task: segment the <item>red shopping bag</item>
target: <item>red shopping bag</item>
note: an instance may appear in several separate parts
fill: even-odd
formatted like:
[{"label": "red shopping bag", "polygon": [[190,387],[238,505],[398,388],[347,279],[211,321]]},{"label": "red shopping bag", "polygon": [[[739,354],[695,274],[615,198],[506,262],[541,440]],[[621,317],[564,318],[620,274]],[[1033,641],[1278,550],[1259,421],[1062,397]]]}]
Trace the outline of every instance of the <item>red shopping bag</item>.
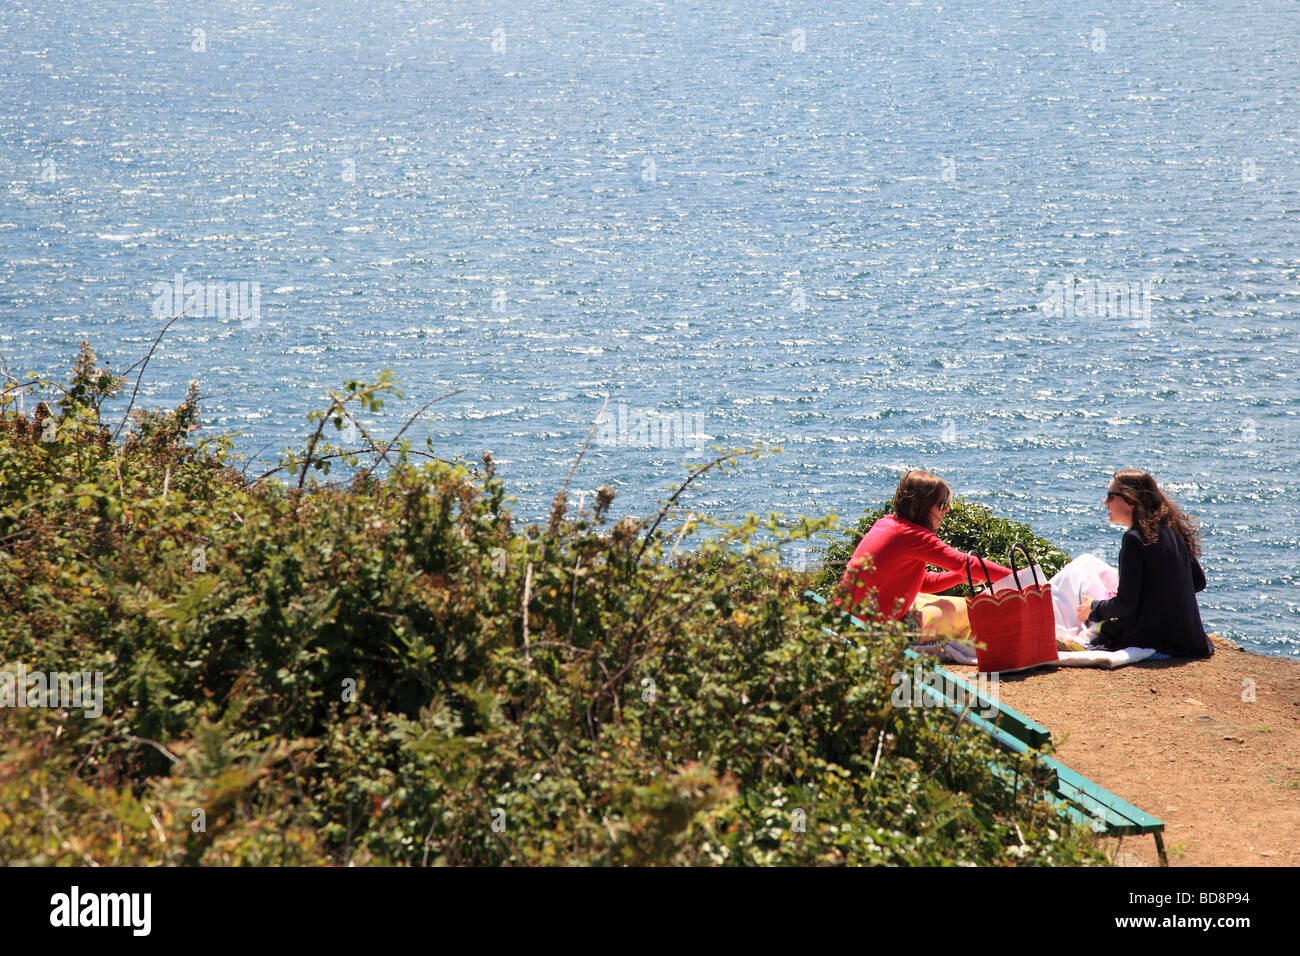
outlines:
[{"label": "red shopping bag", "polygon": [[[976,645],[979,672],[992,672],[1019,670],[1058,660],[1050,583],[1040,581],[1031,556],[1023,545],[1017,544],[1011,548],[1007,558],[1017,587],[994,594],[984,559],[978,557],[989,586],[989,593],[973,595],[967,601],[972,638]],[[1025,553],[1035,584],[1022,587],[1015,566],[1015,553],[1017,549]],[[970,555],[967,557],[967,574],[973,588],[970,570]]]}]

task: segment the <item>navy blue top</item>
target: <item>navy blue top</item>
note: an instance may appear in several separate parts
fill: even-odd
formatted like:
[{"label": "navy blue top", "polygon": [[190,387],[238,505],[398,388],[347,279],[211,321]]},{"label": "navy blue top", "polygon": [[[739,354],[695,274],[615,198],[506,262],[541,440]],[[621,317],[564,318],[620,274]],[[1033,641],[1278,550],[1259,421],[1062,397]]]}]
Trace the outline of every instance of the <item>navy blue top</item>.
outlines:
[{"label": "navy blue top", "polygon": [[1205,575],[1196,558],[1190,555],[1182,536],[1170,526],[1162,528],[1156,541],[1148,546],[1136,525],[1124,534],[1120,550],[1118,590],[1113,599],[1093,603],[1089,622],[1104,621],[1099,637],[1093,641],[1112,649],[1131,647],[1148,647],[1173,656],[1203,658],[1213,656],[1213,646],[1204,629],[1195,595],[1206,587]]}]

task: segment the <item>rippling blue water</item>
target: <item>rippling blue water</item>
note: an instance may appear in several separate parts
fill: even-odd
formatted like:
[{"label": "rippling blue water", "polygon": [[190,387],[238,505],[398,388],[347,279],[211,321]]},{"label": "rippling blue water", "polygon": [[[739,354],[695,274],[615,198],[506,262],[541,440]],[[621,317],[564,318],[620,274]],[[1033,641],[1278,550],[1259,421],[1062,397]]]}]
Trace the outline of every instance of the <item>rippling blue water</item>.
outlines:
[{"label": "rippling blue water", "polygon": [[[393,368],[408,395],[368,421],[389,435],[427,398],[459,387],[419,431],[446,457],[495,451],[523,518],[541,518],[607,394],[613,408],[698,416],[708,444],[779,443],[787,450],[708,481],[690,505],[719,514],[834,511],[851,520],[888,497],[903,467],[923,467],[1071,549],[1116,557],[1120,530],[1106,526],[1101,498],[1111,471],[1131,464],[1152,471],[1204,525],[1207,625],[1267,654],[1300,655],[1298,421],[1300,17],[1289,3],[607,3],[116,3],[6,4],[0,12],[0,351],[12,369],[62,375],[83,338],[120,369],[143,355],[160,327],[151,289],[182,271],[188,280],[258,282],[261,321],[192,314],[172,328],[143,383],[145,405],[176,404],[191,377],[202,381],[208,430],[238,429],[241,451],[295,442],[326,388]],[[574,487],[615,486],[615,513],[646,514],[702,452],[595,445],[582,462]],[[1147,314],[1050,316],[1038,305],[1061,277],[1152,285]]]}]

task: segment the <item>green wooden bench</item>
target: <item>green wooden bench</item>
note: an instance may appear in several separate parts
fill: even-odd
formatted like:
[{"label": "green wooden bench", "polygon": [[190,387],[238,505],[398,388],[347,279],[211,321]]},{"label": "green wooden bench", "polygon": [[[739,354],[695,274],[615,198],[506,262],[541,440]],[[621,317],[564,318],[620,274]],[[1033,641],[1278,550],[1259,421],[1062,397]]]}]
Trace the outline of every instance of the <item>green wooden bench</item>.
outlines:
[{"label": "green wooden bench", "polygon": [[[1168,862],[1162,836],[1164,826],[1162,822],[1050,757],[1034,751],[1050,741],[1050,732],[1031,718],[1000,702],[941,667],[935,667],[941,687],[922,684],[919,689],[924,703],[962,711],[964,720],[990,736],[998,746],[1047,770],[1048,801],[1060,812],[1074,822],[1110,836],[1151,833],[1154,837],[1160,864],[1167,867]],[[994,771],[1016,793],[1020,784],[1019,758],[1015,772],[995,767]],[[845,612],[839,613],[858,629],[868,628],[864,621]],[[822,596],[810,590],[804,596],[824,607],[831,606]],[[822,631],[853,647],[858,646],[824,625]],[[909,648],[904,651],[909,659],[919,660],[920,654]]]},{"label": "green wooden bench", "polygon": [[1039,755],[1038,759],[1055,771],[1057,781],[1056,794],[1090,816],[1093,829],[1108,835],[1153,834],[1161,866],[1167,866],[1168,862],[1163,842],[1164,823],[1050,757]]}]

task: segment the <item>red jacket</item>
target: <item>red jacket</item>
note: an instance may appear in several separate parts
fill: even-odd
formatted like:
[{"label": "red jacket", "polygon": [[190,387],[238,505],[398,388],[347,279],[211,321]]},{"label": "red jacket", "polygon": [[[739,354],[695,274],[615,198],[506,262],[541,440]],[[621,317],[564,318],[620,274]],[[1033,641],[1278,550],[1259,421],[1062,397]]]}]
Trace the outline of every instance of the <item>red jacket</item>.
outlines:
[{"label": "red jacket", "polygon": [[[841,585],[850,589],[852,611],[860,616],[876,616],[878,607],[881,618],[901,619],[919,593],[938,593],[966,581],[966,554],[947,545],[932,530],[889,514],[877,520],[863,537],[847,565]],[[1012,573],[1010,568],[986,560],[989,574],[994,581]],[[982,582],[984,572],[976,560],[972,568],[972,577]],[[869,555],[875,570],[867,571],[860,567]],[[945,573],[929,572],[926,564],[945,569]]]}]

